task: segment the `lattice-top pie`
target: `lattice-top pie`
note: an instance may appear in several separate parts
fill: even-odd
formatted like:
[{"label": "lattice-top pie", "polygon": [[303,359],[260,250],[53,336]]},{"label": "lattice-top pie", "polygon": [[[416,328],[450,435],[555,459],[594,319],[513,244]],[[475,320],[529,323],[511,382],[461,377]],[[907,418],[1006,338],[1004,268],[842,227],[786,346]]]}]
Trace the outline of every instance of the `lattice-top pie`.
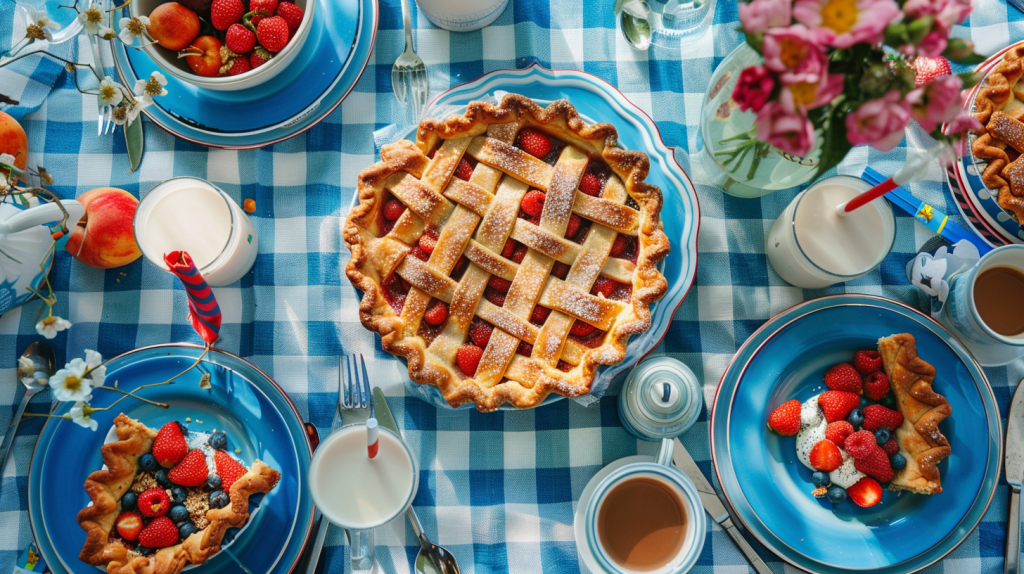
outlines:
[{"label": "lattice-top pie", "polygon": [[360,172],[358,180],[359,203],[345,221],[344,236],[352,255],[345,272],[354,285],[365,292],[359,311],[363,325],[381,335],[384,349],[407,359],[410,376],[417,383],[435,385],[453,407],[472,400],[480,410],[493,410],[506,401],[518,407],[536,406],[551,392],[577,397],[589,391],[597,365],[623,361],[628,337],[650,327],[650,305],[664,295],[668,284],[655,265],[670,251],[660,218],[662,195],[658,188],[644,182],[650,166],[646,154],[619,148],[615,128],[607,124],[586,124],[567,100],[558,100],[543,108],[528,98],[510,93],[498,104],[471,102],[464,114],[420,123],[415,144],[406,140],[381,148],[382,161]]},{"label": "lattice-top pie", "polygon": [[1024,161],[1020,158],[1024,150],[1024,82],[1020,82],[1024,75],[1024,43],[1010,48],[989,74],[977,93],[973,112],[983,127],[971,146],[974,157],[988,161],[980,177],[988,188],[997,191],[997,202],[1007,212],[1013,214],[1018,222],[1024,224]]}]

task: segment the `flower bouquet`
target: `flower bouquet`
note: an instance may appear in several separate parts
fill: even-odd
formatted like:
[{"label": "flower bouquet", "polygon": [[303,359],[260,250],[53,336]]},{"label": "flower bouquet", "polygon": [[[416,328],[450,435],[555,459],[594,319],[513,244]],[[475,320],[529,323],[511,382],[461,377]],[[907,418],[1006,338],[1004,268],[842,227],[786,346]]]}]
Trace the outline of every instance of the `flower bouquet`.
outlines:
[{"label": "flower bouquet", "polygon": [[[854,145],[870,145],[882,151],[891,151],[902,139],[911,118],[942,144],[956,141],[955,135],[976,127],[976,121],[962,109],[960,92],[974,82],[972,74],[951,75],[947,60],[966,65],[982,61],[968,40],[949,37],[954,25],[962,23],[971,12],[971,0],[751,0],[737,7],[746,42],[739,50],[744,56],[725,60],[740,60],[734,69],[716,72],[705,105],[702,127],[706,156],[710,156],[725,181],[715,181],[727,190],[736,185],[749,196],[804,183],[836,166]],[[948,123],[946,134],[939,127]]]}]

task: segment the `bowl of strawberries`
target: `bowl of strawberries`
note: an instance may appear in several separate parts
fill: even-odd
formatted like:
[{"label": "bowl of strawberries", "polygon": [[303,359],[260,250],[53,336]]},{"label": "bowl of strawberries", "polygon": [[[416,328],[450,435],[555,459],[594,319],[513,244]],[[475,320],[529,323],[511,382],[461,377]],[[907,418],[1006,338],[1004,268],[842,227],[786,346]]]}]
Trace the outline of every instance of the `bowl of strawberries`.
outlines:
[{"label": "bowl of strawberries", "polygon": [[295,58],[308,36],[315,10],[316,0],[136,0],[128,5],[132,18],[147,17],[146,31],[152,40],[145,40],[143,49],[168,74],[197,86],[214,90],[230,91],[250,88],[271,80]]}]

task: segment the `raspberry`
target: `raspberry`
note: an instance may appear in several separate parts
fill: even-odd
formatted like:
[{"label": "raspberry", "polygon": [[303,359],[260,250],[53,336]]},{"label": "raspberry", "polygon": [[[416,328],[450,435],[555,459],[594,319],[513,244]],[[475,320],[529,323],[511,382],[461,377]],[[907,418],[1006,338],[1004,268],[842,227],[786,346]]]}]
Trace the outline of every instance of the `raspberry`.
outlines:
[{"label": "raspberry", "polygon": [[511,258],[516,247],[516,242],[511,239],[507,239],[504,245],[501,253],[502,257],[507,258]]},{"label": "raspberry", "polygon": [[275,15],[282,17],[288,25],[290,36],[294,36],[303,19],[304,13],[302,9],[295,4],[290,2],[279,2]]},{"label": "raspberry", "polygon": [[524,195],[521,206],[524,212],[531,216],[540,217],[543,210],[545,195],[543,192],[536,190],[531,190]]},{"label": "raspberry", "polygon": [[524,341],[519,344],[517,348],[516,353],[524,356],[529,357],[532,355],[533,347],[532,345]]},{"label": "raspberry", "polygon": [[484,297],[493,304],[500,307],[504,305],[506,295],[500,292],[489,288],[484,291]]},{"label": "raspberry", "polygon": [[565,237],[569,239],[573,239],[578,234],[580,229],[582,225],[582,219],[574,213],[570,215],[570,217],[567,226]]},{"label": "raspberry", "polygon": [[881,447],[887,454],[891,456],[899,452],[899,447],[898,443],[895,438],[891,438]]},{"label": "raspberry", "polygon": [[254,33],[243,25],[238,23],[233,23],[227,30],[225,38],[225,46],[231,51],[237,54],[245,54],[253,50],[256,44],[256,37]]},{"label": "raspberry", "polygon": [[855,393],[860,393],[862,389],[862,380],[860,375],[854,367],[848,363],[841,363],[830,368],[824,375],[824,381],[827,387],[833,390],[850,392]]},{"label": "raspberry", "polygon": [[210,23],[218,30],[227,30],[231,25],[240,21],[245,13],[245,7],[242,0],[213,0],[210,6]]},{"label": "raspberry", "polygon": [[600,294],[607,298],[609,296],[618,288],[620,284],[614,280],[600,275],[595,281],[590,293],[594,295]]},{"label": "raspberry", "polygon": [[800,423],[801,403],[794,399],[786,402],[775,409],[770,415],[767,423],[770,429],[784,436],[793,436],[800,430]]},{"label": "raspberry", "polygon": [[855,459],[867,457],[874,449],[878,448],[874,434],[871,431],[863,430],[850,434],[844,442],[844,447]]},{"label": "raspberry", "polygon": [[552,270],[552,274],[557,277],[561,279],[565,279],[570,269],[568,265],[564,263],[556,261],[553,266]]},{"label": "raspberry", "polygon": [[521,131],[519,138],[520,148],[537,158],[543,158],[552,150],[552,145],[548,136],[541,132],[531,128],[526,128]]},{"label": "raspberry", "polygon": [[541,324],[545,322],[550,314],[551,310],[545,307],[539,305],[534,307],[533,311],[532,311],[530,320],[531,322]]},{"label": "raspberry", "polygon": [[503,278],[496,276],[491,276],[487,284],[492,288],[503,293],[507,293],[511,285],[511,282]]},{"label": "raspberry", "polygon": [[385,219],[392,221],[396,220],[406,211],[406,206],[396,199],[391,199],[384,205],[383,212]]},{"label": "raspberry", "polygon": [[602,184],[599,178],[591,172],[586,172],[581,179],[579,186],[579,190],[585,194],[591,196],[599,196],[602,190]]},{"label": "raspberry", "polygon": [[889,381],[886,374],[880,371],[876,371],[869,374],[864,380],[864,392],[867,397],[873,400],[879,400],[889,393],[890,387]]},{"label": "raspberry", "polygon": [[140,512],[143,516],[150,517],[161,516],[167,512],[170,506],[170,500],[166,491],[162,488],[155,487],[145,491],[139,495],[137,504]]},{"label": "raspberry", "polygon": [[469,329],[469,337],[475,345],[481,348],[486,348],[493,330],[493,326],[480,318],[474,317],[471,322]]},{"label": "raspberry", "polygon": [[451,273],[452,277],[458,276],[468,265],[469,261],[467,257],[463,255],[457,261]]},{"label": "raspberry", "polygon": [[469,181],[472,176],[473,172],[473,168],[466,159],[461,159],[455,171],[454,175],[458,178],[467,181]]},{"label": "raspberry", "polygon": [[623,253],[626,248],[628,244],[628,240],[626,236],[620,234],[616,236],[616,237],[611,248],[610,256],[615,257],[619,257]]},{"label": "raspberry", "polygon": [[457,352],[456,357],[456,362],[459,367],[466,375],[471,376],[475,375],[481,358],[483,354],[483,349],[474,345],[467,344],[460,347]]},{"label": "raspberry", "polygon": [[827,424],[824,437],[836,445],[844,445],[846,438],[851,435],[854,431],[852,424],[844,420],[840,420]]},{"label": "raspberry", "polygon": [[844,418],[855,408],[859,406],[860,399],[859,395],[849,392],[830,390],[824,392],[818,397],[818,401],[827,422],[833,422]]},{"label": "raspberry", "polygon": [[570,334],[581,337],[584,337],[593,333],[596,329],[595,327],[581,320],[576,319],[574,322],[570,330]]},{"label": "raspberry", "polygon": [[425,253],[429,254],[433,253],[437,243],[437,237],[434,233],[427,232],[420,236],[418,241],[418,245]]},{"label": "raspberry", "polygon": [[903,415],[896,411],[892,410],[880,405],[869,405],[863,409],[864,413],[864,421],[861,427],[869,431],[874,431],[880,428],[886,428],[891,431],[895,431],[903,422]]},{"label": "raspberry", "polygon": [[423,316],[427,323],[433,326],[438,326],[445,322],[449,314],[449,309],[447,304],[440,300],[435,300],[426,310]]},{"label": "raspberry", "polygon": [[284,19],[278,16],[265,18],[260,21],[257,27],[256,34],[260,45],[270,52],[279,52],[285,48],[289,41],[290,37],[287,24]]},{"label": "raspberry", "polygon": [[853,366],[863,375],[867,375],[882,368],[882,360],[880,354],[874,350],[860,350],[855,353],[854,357]]},{"label": "raspberry", "polygon": [[522,262],[527,252],[527,248],[524,244],[517,244],[511,256],[511,260],[517,264]]}]

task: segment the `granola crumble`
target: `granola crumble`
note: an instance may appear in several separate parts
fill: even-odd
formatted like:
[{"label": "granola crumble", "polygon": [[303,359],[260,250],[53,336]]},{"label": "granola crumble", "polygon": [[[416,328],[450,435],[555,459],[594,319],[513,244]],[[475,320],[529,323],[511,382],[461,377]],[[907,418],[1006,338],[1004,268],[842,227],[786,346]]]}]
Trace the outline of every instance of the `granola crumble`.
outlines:
[{"label": "granola crumble", "polygon": [[153,473],[144,470],[137,475],[131,487],[131,491],[140,494],[150,489],[158,486],[158,484]]},{"label": "granola crumble", "polygon": [[197,491],[190,491],[187,496],[184,506],[189,510],[191,519],[198,530],[204,530],[209,524],[206,514],[209,510],[209,500],[207,495]]}]

